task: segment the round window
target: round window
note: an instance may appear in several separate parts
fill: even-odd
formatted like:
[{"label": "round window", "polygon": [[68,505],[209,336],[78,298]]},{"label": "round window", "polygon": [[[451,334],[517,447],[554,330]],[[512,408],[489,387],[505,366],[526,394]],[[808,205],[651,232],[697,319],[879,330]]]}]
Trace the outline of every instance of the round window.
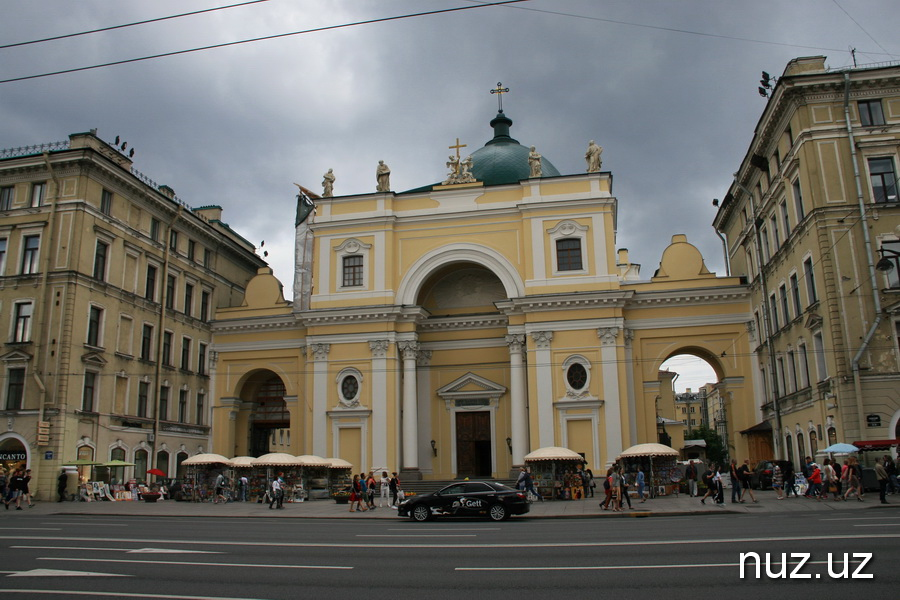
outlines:
[{"label": "round window", "polygon": [[581,390],[586,386],[587,380],[587,373],[585,367],[579,363],[574,363],[568,368],[567,375],[567,380],[570,387],[574,390]]},{"label": "round window", "polygon": [[345,400],[352,400],[357,397],[359,390],[359,383],[355,376],[350,375],[344,378],[341,383],[341,391],[342,395]]}]

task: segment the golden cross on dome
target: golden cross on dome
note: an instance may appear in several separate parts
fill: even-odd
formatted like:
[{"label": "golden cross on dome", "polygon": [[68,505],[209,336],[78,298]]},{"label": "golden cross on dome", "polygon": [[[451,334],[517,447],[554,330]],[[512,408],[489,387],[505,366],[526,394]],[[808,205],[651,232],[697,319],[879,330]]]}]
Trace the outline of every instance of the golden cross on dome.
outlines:
[{"label": "golden cross on dome", "polygon": [[459,138],[457,136],[456,141],[456,145],[453,145],[447,148],[452,149],[450,150],[455,149],[456,151],[456,157],[457,159],[461,158],[459,149],[468,146],[465,144],[460,144]]},{"label": "golden cross on dome", "polygon": [[489,93],[498,95],[498,108],[499,112],[502,112],[502,94],[509,92],[509,88],[503,88],[501,82],[498,82],[496,89],[491,89]]}]

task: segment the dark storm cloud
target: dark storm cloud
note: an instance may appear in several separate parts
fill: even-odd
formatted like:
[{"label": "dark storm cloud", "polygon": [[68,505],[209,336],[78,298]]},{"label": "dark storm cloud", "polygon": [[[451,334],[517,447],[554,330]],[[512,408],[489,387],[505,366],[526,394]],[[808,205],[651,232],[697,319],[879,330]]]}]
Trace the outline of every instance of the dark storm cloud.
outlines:
[{"label": "dark storm cloud", "polygon": [[[295,181],[318,192],[323,172],[334,168],[337,194],[374,192],[376,161],[385,160],[393,169],[392,188],[401,191],[443,179],[447,148],[458,136],[471,153],[492,136],[488,124],[496,111],[496,98],[487,92],[499,81],[512,88],[503,105],[514,122],[512,133],[522,144],[533,145],[564,174],[584,172],[583,152],[590,138],[604,146],[604,169],[613,172],[619,205],[618,247],[626,247],[646,278],[652,275],[672,234],[683,233],[702,250],[710,269],[724,274],[721,243],[712,230],[712,198],[723,195],[748,145],[764,102],[755,91],[761,69],[778,76],[789,58],[826,53],[830,67],[850,64],[849,53],[678,33],[675,29],[788,44],[864,50],[859,62],[890,60],[869,36],[899,54],[889,18],[897,8],[888,0],[766,2],[533,0],[520,6],[666,28],[654,29],[508,7],[487,8],[293,37],[43,79],[0,85],[0,147],[62,140],[69,134],[97,127],[104,140],[120,135],[137,150],[135,167],[159,183],[169,184],[189,205],[221,204],[227,222],[253,243],[265,239],[276,273],[291,293]],[[465,0],[354,2],[273,0],[252,6],[41,45],[0,50],[0,79],[334,24],[468,4]],[[187,11],[183,2],[121,3],[51,0],[37,3],[3,0],[0,36],[3,44]],[[208,0],[192,10],[224,4]],[[866,30],[849,20],[842,7]]]}]

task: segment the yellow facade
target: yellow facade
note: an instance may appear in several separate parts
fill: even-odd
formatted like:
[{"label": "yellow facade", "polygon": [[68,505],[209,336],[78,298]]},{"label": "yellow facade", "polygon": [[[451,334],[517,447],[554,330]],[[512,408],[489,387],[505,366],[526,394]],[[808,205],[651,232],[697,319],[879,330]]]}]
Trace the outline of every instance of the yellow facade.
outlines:
[{"label": "yellow facade", "polygon": [[[280,286],[270,273],[261,273],[248,287],[244,305],[220,312],[215,327],[217,405],[214,409],[213,452],[230,455],[271,451],[274,430],[289,430],[290,453],[344,458],[358,471],[384,468],[436,480],[467,476],[506,477],[528,452],[544,446],[565,446],[582,453],[595,470],[611,462],[629,445],[658,440],[658,414],[674,411],[674,396],[658,380],[659,365],[673,355],[690,352],[710,361],[737,407],[729,425],[734,432],[758,423],[746,323],[751,320],[748,288],[736,277],[717,277],[708,271],[699,252],[682,236],[674,236],[654,278],[638,278],[639,265],[624,264],[614,245],[618,207],[608,172],[497,181],[494,173],[481,170],[484,179],[475,184],[429,186],[408,192],[320,198],[313,222],[299,225],[298,238],[313,235],[311,258],[312,291],[308,298],[295,298],[293,305],[270,295]],[[255,383],[266,380],[283,387],[282,420],[266,421]],[[495,138],[508,146],[484,147],[506,161],[511,145],[495,127]],[[480,150],[473,155],[478,176]],[[739,434],[735,451],[744,452]]]}]

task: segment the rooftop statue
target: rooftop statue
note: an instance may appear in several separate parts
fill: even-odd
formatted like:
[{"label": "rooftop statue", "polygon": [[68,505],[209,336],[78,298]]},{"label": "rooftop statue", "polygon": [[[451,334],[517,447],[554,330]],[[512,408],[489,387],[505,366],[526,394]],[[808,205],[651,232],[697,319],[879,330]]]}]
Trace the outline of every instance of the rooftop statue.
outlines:
[{"label": "rooftop statue", "polygon": [[376,182],[377,180],[376,192],[390,192],[390,168],[385,164],[383,160],[379,160],[378,166],[376,170]]},{"label": "rooftop statue", "polygon": [[603,149],[592,140],[591,140],[585,155],[585,157],[587,164],[587,172],[591,173],[600,171],[602,163],[601,156]]},{"label": "rooftop statue", "polygon": [[323,176],[323,180],[322,184],[323,188],[323,192],[322,197],[333,197],[333,186],[335,179],[335,177],[333,173],[333,169],[329,168],[327,172]]},{"label": "rooftop statue", "polygon": [[541,155],[536,152],[535,146],[531,146],[528,157],[528,161],[530,169],[530,173],[529,177],[533,178],[542,177]]}]

